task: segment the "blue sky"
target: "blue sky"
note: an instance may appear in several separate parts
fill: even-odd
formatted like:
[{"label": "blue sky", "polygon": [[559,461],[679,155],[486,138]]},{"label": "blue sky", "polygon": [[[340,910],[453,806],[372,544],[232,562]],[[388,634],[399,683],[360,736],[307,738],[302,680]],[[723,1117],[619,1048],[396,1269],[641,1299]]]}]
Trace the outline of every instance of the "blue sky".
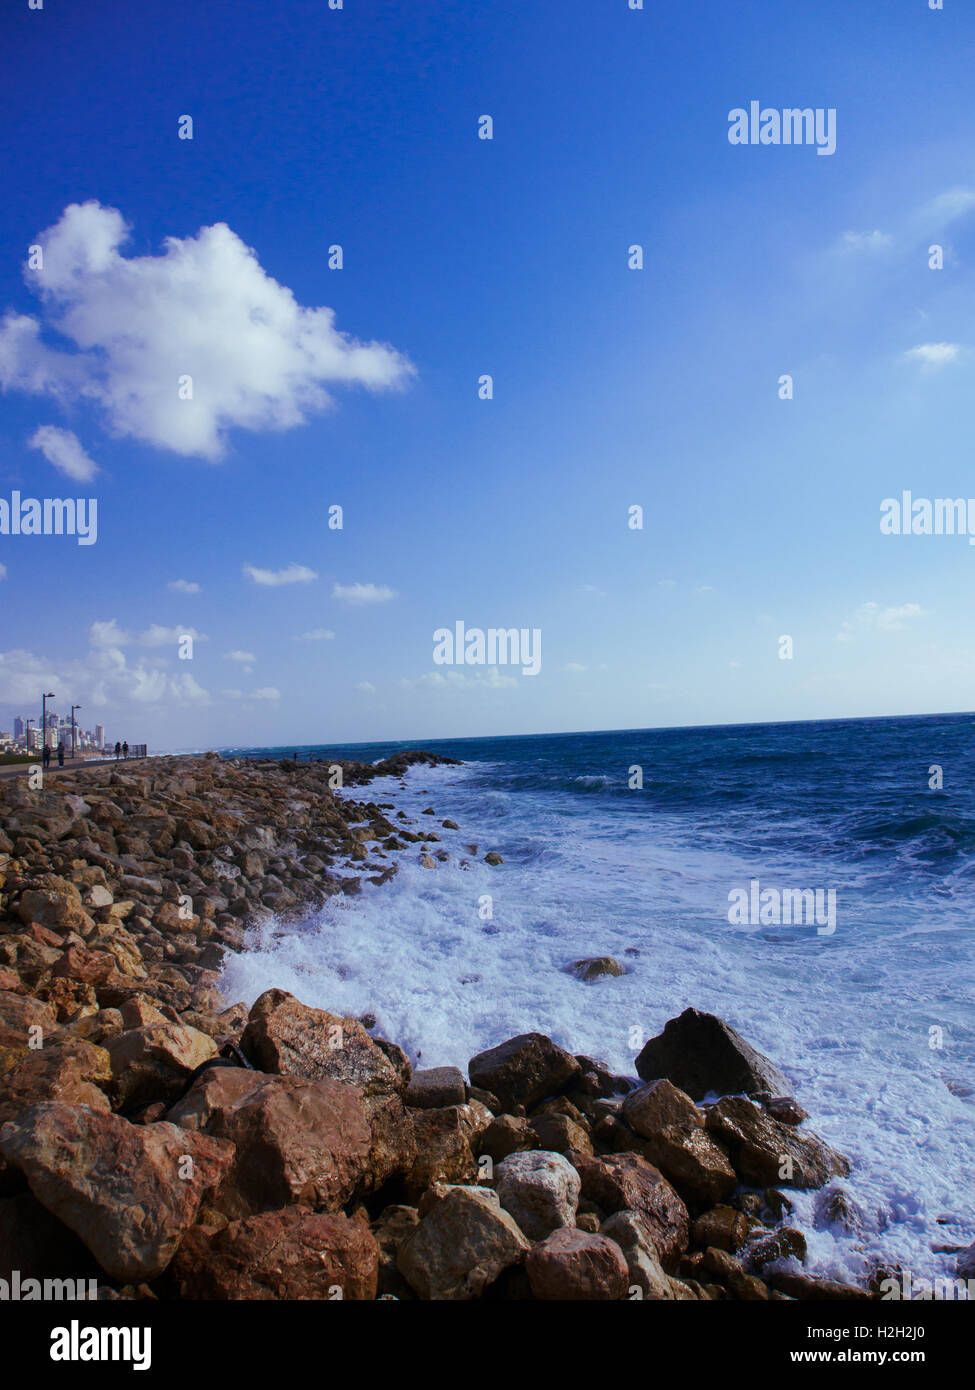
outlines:
[{"label": "blue sky", "polygon": [[[970,611],[975,551],[962,536],[881,536],[880,503],[889,496],[972,497],[975,18],[956,0],[939,13],[922,0],[666,5],[631,12],[625,0],[439,5],[289,3],[97,3],[29,11],[24,0],[0,17],[4,201],[0,216],[0,497],[97,497],[98,540],[0,534],[0,728],[35,709],[47,688],[116,735],[159,748],[409,738],[970,709],[975,657]],[[456,624],[541,629],[542,671],[433,665],[433,631]],[[837,148],[730,145],[728,113],[754,100],[769,108],[836,108]],[[267,584],[244,569],[279,575],[293,565],[317,577]],[[46,246],[45,269],[25,273],[29,245]],[[192,660],[179,660],[176,635],[196,633]],[[194,401],[178,400],[176,378],[194,376]],[[481,114],[494,117],[494,140],[476,138]],[[494,376],[494,399],[478,400],[480,374]],[[630,245],[644,246],[644,270],[627,268]],[[928,268],[929,245],[944,246],[944,269]],[[778,399],[781,375],[794,377],[794,399]],[[644,507],[644,529],[628,529],[631,505]],[[328,529],[329,506],[343,507],[343,529]],[[332,244],[343,246],[344,268],[328,269]],[[184,114],[193,116],[193,140],[177,138]]]}]

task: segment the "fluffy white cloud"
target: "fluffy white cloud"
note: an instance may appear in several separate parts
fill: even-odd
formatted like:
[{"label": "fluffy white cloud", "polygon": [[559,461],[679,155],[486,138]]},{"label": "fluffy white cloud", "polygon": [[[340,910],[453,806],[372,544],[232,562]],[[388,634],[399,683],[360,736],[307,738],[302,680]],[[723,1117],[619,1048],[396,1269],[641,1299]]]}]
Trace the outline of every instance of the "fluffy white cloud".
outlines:
[{"label": "fluffy white cloud", "polygon": [[98,471],[97,466],[85,451],[74,432],[51,425],[46,425],[38,428],[28,441],[29,447],[40,450],[49,463],[69,477],[82,482],[90,481]]},{"label": "fluffy white cloud", "polygon": [[316,628],[301,634],[296,635],[294,640],[299,641],[316,641],[331,640],[335,638],[334,631],[324,628]]},{"label": "fluffy white cloud", "polygon": [[305,566],[292,563],[282,570],[274,571],[247,565],[243,566],[243,572],[259,585],[272,587],[297,583],[311,582],[319,578],[316,572]]},{"label": "fluffy white cloud", "polygon": [[181,579],[170,581],[167,585],[167,589],[172,592],[187,595],[197,594],[201,591],[201,587],[198,583]]},{"label": "fluffy white cloud", "polygon": [[515,688],[519,685],[518,677],[502,675],[496,666],[486,669],[469,672],[451,669],[429,673],[415,679],[402,678],[399,683],[404,689],[467,692],[485,689]]},{"label": "fluffy white cloud", "polygon": [[252,653],[241,650],[234,650],[224,654],[225,659],[246,665],[255,663],[258,658]]},{"label": "fluffy white cloud", "polygon": [[153,624],[140,635],[137,640],[140,645],[147,647],[159,647],[169,645],[177,646],[184,638],[189,637],[195,642],[205,642],[209,640],[208,636],[188,626],[165,627],[158,624]]},{"label": "fluffy white cloud", "polygon": [[280,691],[274,687],[263,687],[252,692],[251,698],[260,700],[273,701],[279,700],[281,697]]},{"label": "fluffy white cloud", "polygon": [[923,368],[929,370],[937,370],[958,360],[961,350],[960,345],[941,342],[918,345],[904,353],[904,360],[919,364]]},{"label": "fluffy white cloud", "polygon": [[370,583],[357,583],[347,586],[336,583],[333,587],[333,597],[354,604],[367,604],[383,602],[393,599],[396,595],[393,590],[385,586],[380,586]]},{"label": "fluffy white cloud", "polygon": [[140,658],[132,665],[119,645],[112,644],[113,633],[124,636],[113,621],[94,622],[89,629],[90,649],[82,659],[54,661],[23,649],[0,652],[0,703],[32,709],[36,704],[42,691],[52,690],[63,704],[66,698],[85,707],[91,714],[149,705],[173,706],[206,705],[210,699],[208,692],[186,671],[171,675],[154,662]]},{"label": "fluffy white cloud", "polygon": [[840,245],[843,250],[853,252],[878,252],[890,248],[893,244],[893,237],[889,234],[876,229],[868,233],[847,231],[842,238]]},{"label": "fluffy white cloud", "polygon": [[[194,236],[166,238],[162,254],[125,257],[119,252],[130,234],[120,212],[91,201],[67,206],[58,222],[37,238],[43,249],[43,269],[27,271],[27,281],[42,301],[41,319],[9,312],[0,324],[0,383],[3,387],[52,396],[64,403],[87,398],[102,407],[110,430],[183,455],[216,459],[225,452],[227,431],[234,427],[257,431],[292,428],[331,404],[329,386],[358,384],[376,390],[404,385],[414,371],[409,361],[387,344],[359,341],[336,329],[333,309],[301,307],[291,291],[266,274],[255,254],[225,223],[204,227]],[[71,352],[46,345],[41,328],[55,330],[72,344]],[[192,377],[192,399],[179,398],[180,378]]]},{"label": "fluffy white cloud", "polygon": [[924,611],[918,603],[908,603],[897,606],[884,606],[874,601],[861,604],[851,619],[842,624],[836,640],[845,643],[853,642],[859,634],[874,631],[888,633],[904,629],[906,620],[923,615]]}]

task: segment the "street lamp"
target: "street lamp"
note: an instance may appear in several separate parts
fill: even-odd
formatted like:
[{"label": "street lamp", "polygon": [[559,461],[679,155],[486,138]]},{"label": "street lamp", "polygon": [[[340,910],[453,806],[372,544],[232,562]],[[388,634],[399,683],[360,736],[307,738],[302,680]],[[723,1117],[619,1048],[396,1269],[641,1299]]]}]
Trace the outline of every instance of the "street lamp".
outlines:
[{"label": "street lamp", "polygon": [[72,738],[71,755],[73,759],[75,756],[75,746],[76,742],[75,727],[75,711],[83,708],[79,705],[71,705],[71,716]]},{"label": "street lamp", "polygon": [[47,744],[46,705],[47,698],[56,698],[52,691],[42,695],[42,753]]}]

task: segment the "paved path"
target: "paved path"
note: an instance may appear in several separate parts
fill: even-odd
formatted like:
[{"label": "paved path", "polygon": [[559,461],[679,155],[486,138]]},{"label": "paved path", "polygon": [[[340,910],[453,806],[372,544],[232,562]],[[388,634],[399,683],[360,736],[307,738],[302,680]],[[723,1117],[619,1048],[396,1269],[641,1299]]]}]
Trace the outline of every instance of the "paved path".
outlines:
[{"label": "paved path", "polygon": [[[84,771],[87,767],[98,767],[116,763],[114,755],[110,758],[65,760],[64,768],[59,768],[56,758],[52,758],[51,763],[45,772],[45,779],[62,773],[75,773]],[[33,763],[24,762],[15,764],[0,765],[0,779],[7,779],[21,775],[26,778],[30,767],[41,762],[40,755]],[[119,759],[119,765],[132,769],[150,760],[131,758],[127,760]]]}]

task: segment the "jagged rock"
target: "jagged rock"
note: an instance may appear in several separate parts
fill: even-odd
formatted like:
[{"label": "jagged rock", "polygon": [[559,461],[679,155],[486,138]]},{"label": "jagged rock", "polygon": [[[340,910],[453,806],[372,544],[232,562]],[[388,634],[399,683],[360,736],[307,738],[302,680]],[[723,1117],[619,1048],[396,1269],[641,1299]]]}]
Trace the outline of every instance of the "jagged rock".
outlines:
[{"label": "jagged rock", "polygon": [[672,1301],[675,1296],[670,1280],[661,1266],[656,1246],[644,1222],[636,1212],[622,1210],[614,1214],[601,1224],[600,1233],[614,1240],[622,1249],[627,1264],[629,1287],[639,1287],[644,1300]]},{"label": "jagged rock", "polygon": [[20,1061],[28,1051],[31,1041],[38,1047],[57,1030],[57,1019],[52,1009],[40,1000],[4,990],[0,995],[0,1075]]},{"label": "jagged rock", "polygon": [[106,1050],[85,1041],[68,1038],[62,1040],[56,1036],[42,1049],[26,1052],[22,1060],[4,1074],[3,1089],[0,1093],[0,1125],[12,1119],[31,1105],[43,1101],[59,1101],[69,1105],[86,1105],[93,1109],[109,1112],[111,1107],[107,1092],[112,1074],[110,1057]]},{"label": "jagged rock", "polygon": [[623,1099],[621,1107],[622,1117],[634,1132],[646,1138],[652,1138],[669,1125],[688,1125],[704,1128],[705,1115],[684,1092],[665,1079],[660,1079],[630,1091]]},{"label": "jagged rock", "polygon": [[703,1248],[710,1246],[735,1254],[744,1245],[753,1224],[744,1214],[727,1205],[717,1205],[697,1218],[692,1228],[692,1241],[694,1245]]},{"label": "jagged rock", "polygon": [[584,1300],[611,1301],[625,1298],[629,1287],[629,1270],[620,1246],[608,1236],[563,1227],[556,1230],[531,1250],[526,1259],[526,1271],[534,1297],[543,1300]]},{"label": "jagged rock", "polygon": [[416,1136],[416,1159],[405,1179],[405,1189],[409,1199],[418,1198],[426,1188],[436,1182],[457,1183],[473,1183],[477,1176],[477,1167],[471,1145],[472,1125],[466,1106],[451,1106],[413,1112],[413,1120]]},{"label": "jagged rock", "polygon": [[401,1299],[414,1297],[413,1291],[399,1272],[396,1264],[400,1246],[417,1228],[421,1216],[416,1207],[395,1204],[385,1207],[371,1228],[378,1247],[379,1259],[378,1295],[389,1294]]},{"label": "jagged rock", "polygon": [[574,1225],[581,1184],[579,1174],[569,1161],[558,1152],[537,1151],[512,1153],[499,1165],[495,1177],[495,1189],[503,1208],[509,1212],[529,1240],[541,1240],[557,1227]]},{"label": "jagged rock", "polygon": [[743,1182],[750,1186],[761,1187],[779,1182],[798,1188],[822,1187],[832,1175],[848,1175],[850,1162],[843,1156],[832,1150],[816,1135],[776,1121],[748,1099],[730,1096],[707,1109],[707,1130],[730,1151],[734,1165]]},{"label": "jagged rock", "polygon": [[748,1248],[747,1255],[752,1267],[760,1271],[767,1265],[783,1259],[796,1258],[800,1263],[805,1260],[807,1251],[806,1239],[802,1232],[796,1228],[781,1226],[770,1234],[763,1237]]},{"label": "jagged rock", "polygon": [[683,1125],[667,1125],[650,1139],[645,1139],[641,1147],[642,1154],[659,1169],[687,1200],[698,1206],[711,1206],[729,1196],[738,1184],[738,1178],[725,1153],[704,1130],[695,1124]]},{"label": "jagged rock", "polygon": [[496,1163],[501,1161],[510,1154],[534,1148],[538,1137],[532,1124],[525,1117],[503,1114],[496,1116],[479,1138],[478,1154],[488,1156]]},{"label": "jagged rock", "polygon": [[660,1035],[647,1042],[636,1060],[637,1073],[647,1082],[665,1077],[695,1100],[700,1100],[710,1093],[728,1095],[744,1092],[768,1091],[778,1096],[792,1089],[787,1079],[770,1060],[751,1047],[733,1028],[718,1017],[688,1008],[678,1018],[669,1020]]},{"label": "jagged rock", "polygon": [[549,1038],[539,1033],[530,1033],[516,1036],[472,1058],[468,1070],[472,1085],[486,1089],[496,1096],[507,1111],[516,1105],[532,1106],[546,1097],[567,1088],[580,1074],[579,1062]]},{"label": "jagged rock", "polygon": [[70,931],[82,936],[94,927],[93,920],[83,906],[78,888],[69,880],[53,875],[43,875],[38,882],[38,887],[25,890],[14,910],[24,923],[35,923],[54,932],[61,938]]},{"label": "jagged rock", "polygon": [[116,1094],[121,1108],[157,1101],[173,1101],[180,1095],[193,1071],[204,1062],[217,1055],[216,1045],[210,1036],[194,1028],[166,1021],[129,1030],[107,1040],[106,1048],[111,1059]]},{"label": "jagged rock", "polygon": [[688,1246],[689,1218],[686,1206],[658,1169],[637,1154],[620,1153],[602,1158],[590,1158],[575,1154],[572,1159],[580,1174],[583,1196],[609,1214],[624,1210],[634,1211],[643,1221],[656,1247],[663,1267],[669,1274],[676,1269],[680,1256]]},{"label": "jagged rock", "polygon": [[535,1133],[540,1148],[552,1151],[564,1155],[574,1152],[591,1155],[594,1151],[593,1145],[587,1130],[566,1115],[555,1113],[549,1113],[532,1116],[531,1126]]},{"label": "jagged rock", "polygon": [[362,1095],[356,1088],[327,1079],[315,1081],[293,1076],[285,1077],[230,1067],[213,1069],[202,1074],[184,1098],[169,1111],[168,1119],[188,1131],[202,1132],[235,1145],[234,1161],[210,1205],[234,1219],[296,1203],[317,1210],[336,1211],[347,1203],[359,1187],[370,1179],[373,1138]]},{"label": "jagged rock", "polygon": [[346,1018],[303,1005],[293,996],[282,990],[272,989],[261,995],[251,1009],[247,1026],[241,1040],[242,1049],[256,1066],[267,1072],[304,1077],[311,1080],[328,1078],[357,1086],[366,1094],[391,1093],[405,1088],[401,1065],[396,1066],[356,1019]]},{"label": "jagged rock", "polygon": [[123,1281],[138,1282],[155,1278],[167,1266],[184,1232],[193,1224],[204,1194],[218,1184],[234,1156],[232,1146],[206,1136],[190,1134],[169,1123],[135,1126],[118,1116],[47,1101],[33,1106],[0,1129],[0,1156],[23,1172],[36,1199],[84,1242],[107,1274]]},{"label": "jagged rock", "polygon": [[398,1270],[421,1298],[435,1300],[469,1300],[477,1297],[508,1267],[521,1261],[530,1249],[529,1243],[509,1214],[502,1209],[495,1192],[481,1187],[455,1187],[422,1218],[414,1233],[401,1243],[397,1259]]},{"label": "jagged rock", "polygon": [[376,1297],[379,1257],[376,1241],[367,1227],[341,1214],[319,1214],[298,1205],[233,1221],[213,1234],[198,1225],[185,1236],[172,1268],[183,1298],[226,1300],[372,1300]]},{"label": "jagged rock", "polygon": [[836,1226],[846,1235],[861,1236],[864,1230],[864,1214],[850,1195],[837,1185],[832,1185],[817,1194],[814,1204],[814,1222],[818,1230]]}]

